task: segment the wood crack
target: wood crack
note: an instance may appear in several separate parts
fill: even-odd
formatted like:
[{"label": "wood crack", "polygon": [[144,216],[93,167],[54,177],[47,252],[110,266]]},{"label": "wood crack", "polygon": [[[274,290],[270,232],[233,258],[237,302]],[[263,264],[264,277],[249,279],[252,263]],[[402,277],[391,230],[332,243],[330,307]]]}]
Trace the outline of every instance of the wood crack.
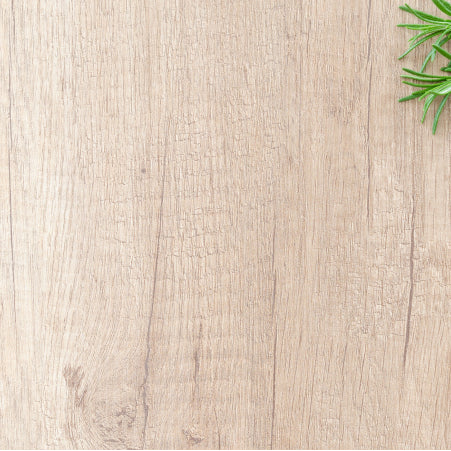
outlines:
[{"label": "wood crack", "polygon": [[216,424],[217,432],[218,450],[221,450],[221,436],[220,431],[218,418],[216,408],[214,409]]},{"label": "wood crack", "polygon": [[370,30],[370,26],[371,0],[369,0],[367,22],[368,44],[367,65],[369,65],[369,81],[368,85],[367,108],[367,115],[366,134],[367,156],[367,184],[368,182],[367,191],[367,221],[369,224],[370,214],[370,199],[372,167],[371,163],[370,140],[370,113],[371,99],[372,77],[371,49],[372,44]]},{"label": "wood crack", "polygon": [[273,353],[273,367],[272,390],[272,402],[271,425],[271,430],[270,449],[273,449],[274,435],[274,429],[276,401],[276,381],[277,347],[277,327],[275,330],[274,342]]},{"label": "wood crack", "polygon": [[405,336],[405,340],[403,356],[403,365],[405,368],[410,337],[411,316],[414,291],[414,261],[415,239],[415,200],[413,195],[412,200],[411,232],[410,245],[409,268],[410,282],[409,297],[407,314],[406,323]]},{"label": "wood crack", "polygon": [[156,290],[156,285],[159,261],[163,211],[163,205],[165,186],[167,151],[167,146],[166,144],[163,163],[162,187],[160,197],[160,203],[158,217],[158,225],[156,245],[156,250],[154,266],[153,283],[151,300],[151,304],[147,326],[146,341],[146,356],[144,364],[144,379],[142,385],[142,399],[144,412],[142,438],[142,449],[145,449],[146,439],[146,432],[149,409],[147,401],[147,387],[149,372],[149,365],[151,349],[150,342],[150,336]]},{"label": "wood crack", "polygon": [[274,219],[274,224],[272,240],[272,250],[271,267],[273,275],[273,283],[272,302],[272,306],[271,310],[272,314],[272,318],[274,319],[275,308],[276,292],[277,276],[275,270],[275,251],[276,229],[276,222]]},{"label": "wood crack", "polygon": [[[12,191],[11,157],[13,142],[12,119],[12,39],[14,39],[15,33],[14,2],[11,0],[11,23],[9,35],[9,65],[8,69],[9,75],[8,87],[9,103],[9,139],[10,143],[8,153],[8,172],[9,194],[9,214],[10,236],[11,261],[12,273],[13,302],[14,320],[17,332],[16,294],[15,267],[14,237],[13,232],[13,214]],[[16,343],[17,341],[17,333],[16,335]]]}]

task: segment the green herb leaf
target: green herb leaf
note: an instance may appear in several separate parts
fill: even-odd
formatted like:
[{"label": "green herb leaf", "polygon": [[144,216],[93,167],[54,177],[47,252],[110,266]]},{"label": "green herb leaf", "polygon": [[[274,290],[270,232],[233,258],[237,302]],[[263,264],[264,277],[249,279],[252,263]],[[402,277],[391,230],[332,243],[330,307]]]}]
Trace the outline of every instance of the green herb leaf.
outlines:
[{"label": "green herb leaf", "polygon": [[450,16],[451,16],[451,4],[446,1],[442,0],[432,0],[433,2],[437,7],[439,9],[446,14]]},{"label": "green herb leaf", "polygon": [[450,23],[450,20],[446,19],[439,18],[435,16],[416,10],[412,8],[408,5],[407,4],[405,5],[400,7],[400,9],[406,12],[408,12],[414,15],[421,20],[431,23],[443,23],[447,22]]},{"label": "green herb leaf", "polygon": [[[403,11],[413,15],[424,23],[414,24],[400,24],[399,27],[417,31],[416,35],[409,40],[410,46],[399,58],[403,58],[415,49],[430,40],[434,39],[431,49],[424,61],[420,71],[404,68],[403,83],[416,89],[409,95],[401,98],[398,102],[403,102],[416,99],[420,100],[424,100],[423,112],[421,120],[423,123],[435,99],[441,97],[441,101],[435,115],[432,128],[435,135],[440,116],[451,94],[451,53],[443,48],[444,44],[451,40],[451,20],[442,18],[412,8],[406,4],[399,8]],[[438,75],[423,73],[427,65],[431,60],[432,62],[437,52],[449,60],[448,66],[442,67],[442,73]],[[449,16],[451,16],[451,4],[443,0],[432,0],[438,9]]]},{"label": "green herb leaf", "polygon": [[447,94],[443,99],[438,108],[434,119],[433,126],[433,134],[435,134],[440,116],[443,109],[450,95],[451,94]]},{"label": "green herb leaf", "polygon": [[426,34],[426,36],[421,39],[413,44],[408,50],[401,55],[398,59],[402,59],[403,58],[407,55],[413,50],[420,45],[433,37],[441,33],[439,32],[433,32],[435,33]]},{"label": "green herb leaf", "polygon": [[451,54],[439,46],[435,44],[433,44],[433,48],[438,52],[450,60],[451,60]]}]

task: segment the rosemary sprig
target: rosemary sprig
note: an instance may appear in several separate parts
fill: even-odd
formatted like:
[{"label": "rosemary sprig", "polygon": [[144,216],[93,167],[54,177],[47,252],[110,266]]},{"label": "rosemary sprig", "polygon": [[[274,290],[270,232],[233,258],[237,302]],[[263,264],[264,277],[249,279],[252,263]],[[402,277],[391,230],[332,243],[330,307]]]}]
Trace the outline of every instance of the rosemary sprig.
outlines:
[{"label": "rosemary sprig", "polygon": [[[447,101],[451,93],[451,75],[444,74],[440,75],[425,74],[424,71],[428,63],[434,60],[437,52],[448,59],[448,65],[440,69],[446,73],[451,73],[451,54],[443,48],[444,44],[451,40],[451,20],[437,17],[414,9],[407,4],[400,7],[400,9],[413,15],[425,23],[421,24],[401,24],[398,26],[413,30],[418,31],[417,35],[410,39],[410,47],[398,59],[403,58],[420,45],[432,39],[436,39],[432,45],[432,49],[426,57],[419,72],[408,69],[402,69],[407,73],[402,76],[404,84],[417,88],[411,95],[401,98],[400,102],[416,99],[425,101],[422,120],[423,123],[429,109],[436,98],[440,97],[442,99],[436,112],[433,124],[433,134],[435,134],[440,116]],[[438,9],[449,16],[451,16],[451,4],[444,0],[432,0]]]}]

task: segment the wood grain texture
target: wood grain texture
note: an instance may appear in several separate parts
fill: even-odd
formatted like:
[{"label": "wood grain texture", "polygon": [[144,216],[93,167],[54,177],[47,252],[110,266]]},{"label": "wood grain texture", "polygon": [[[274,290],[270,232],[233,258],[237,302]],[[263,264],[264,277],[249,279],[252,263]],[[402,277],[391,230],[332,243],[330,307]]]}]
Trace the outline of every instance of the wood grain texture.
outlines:
[{"label": "wood grain texture", "polygon": [[[451,194],[450,111],[444,111],[437,135],[432,139],[430,123],[419,126],[420,105],[395,103],[406,91],[399,82],[401,64],[395,58],[404,50],[409,33],[394,27],[403,19],[396,0],[348,0],[344,2],[293,0],[39,0],[0,0],[0,272],[0,447],[17,449],[152,448],[186,449],[281,448],[451,448],[451,316]],[[402,64],[417,68],[425,52],[420,51]],[[430,3],[418,0],[411,5],[424,8]]]}]

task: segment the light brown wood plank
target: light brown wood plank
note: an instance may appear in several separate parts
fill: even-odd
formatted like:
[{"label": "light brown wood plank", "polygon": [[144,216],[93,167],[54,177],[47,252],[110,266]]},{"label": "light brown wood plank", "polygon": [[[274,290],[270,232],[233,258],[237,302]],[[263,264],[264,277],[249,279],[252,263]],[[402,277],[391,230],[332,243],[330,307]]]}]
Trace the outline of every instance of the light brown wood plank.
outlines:
[{"label": "light brown wood plank", "polygon": [[[396,59],[405,47],[410,33],[395,26],[406,18],[396,1],[194,0],[0,1],[0,147],[0,297],[0,447],[16,449],[141,449],[343,449],[449,449],[450,400],[451,197],[448,110],[444,112],[437,136],[431,137],[431,117],[421,126],[419,104],[398,104],[396,100],[408,91],[398,81],[402,66],[419,67],[425,48],[401,63]],[[433,11],[433,5],[417,0],[412,6]]]}]

